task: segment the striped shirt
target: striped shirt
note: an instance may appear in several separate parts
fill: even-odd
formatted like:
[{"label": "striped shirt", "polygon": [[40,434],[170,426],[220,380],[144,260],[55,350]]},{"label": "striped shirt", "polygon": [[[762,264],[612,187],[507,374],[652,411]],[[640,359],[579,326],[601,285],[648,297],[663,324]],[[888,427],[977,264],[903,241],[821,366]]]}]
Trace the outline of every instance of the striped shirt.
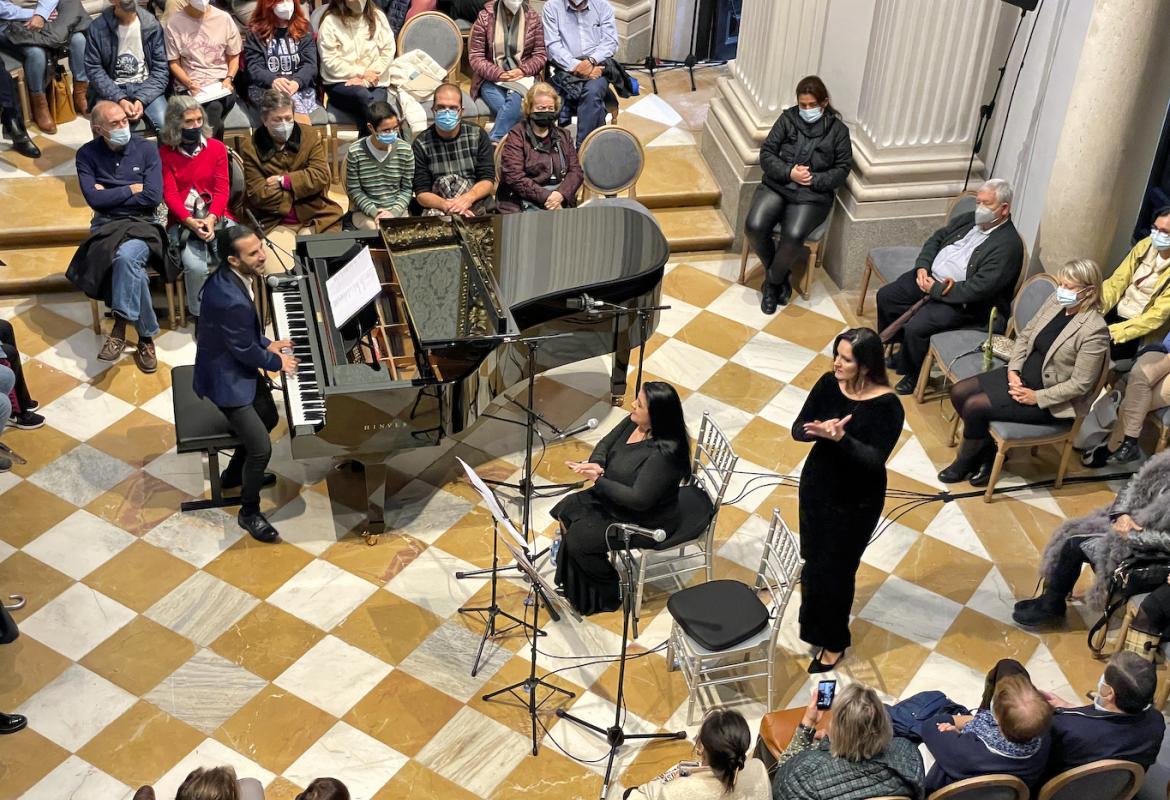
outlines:
[{"label": "striped shirt", "polygon": [[368,140],[357,140],[349,149],[347,157],[346,182],[351,211],[357,211],[372,218],[382,209],[400,214],[405,213],[412,196],[412,185],[414,177],[414,156],[411,146],[400,139],[394,146],[387,157],[380,161],[370,152]]}]

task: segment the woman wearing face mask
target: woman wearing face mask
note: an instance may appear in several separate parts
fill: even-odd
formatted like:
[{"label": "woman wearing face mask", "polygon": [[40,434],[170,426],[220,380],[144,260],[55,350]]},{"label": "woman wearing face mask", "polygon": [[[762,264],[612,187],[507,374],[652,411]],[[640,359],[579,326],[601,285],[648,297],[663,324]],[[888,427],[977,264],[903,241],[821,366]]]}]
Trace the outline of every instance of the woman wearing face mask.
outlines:
[{"label": "woman wearing face mask", "polygon": [[1170,317],[1170,205],[1154,211],[1149,236],[1138,241],[1102,286],[1102,309],[1108,323],[1112,342],[1111,355],[1115,361],[1133,358],[1141,345],[1157,343],[1166,332]]},{"label": "woman wearing face mask", "polygon": [[358,230],[375,230],[378,226],[378,220],[407,216],[412,193],[414,170],[414,158],[411,146],[400,139],[400,122],[397,111],[386,101],[370,104],[367,114],[369,135],[351,146],[346,157],[346,184],[353,224]]},{"label": "woman wearing face mask", "polygon": [[197,319],[200,312],[200,292],[207,279],[210,266],[219,262],[214,246],[216,229],[234,224],[229,211],[230,185],[227,150],[223,143],[212,138],[201,105],[190,95],[177,95],[169,99],[163,127],[159,134],[163,182],[163,197],[168,209],[168,230],[172,243],[180,249],[188,310]]},{"label": "woman wearing face mask", "polygon": [[525,93],[517,88],[537,79],[547,60],[544,44],[543,25],[538,15],[529,9],[526,0],[492,0],[479,14],[470,32],[468,48],[469,63],[473,73],[470,93],[473,98],[482,97],[496,117],[491,136],[492,143],[502,140],[521,118],[521,104]]},{"label": "woman wearing face mask", "polygon": [[[762,147],[760,154],[763,180],[754,197],[746,219],[745,232],[753,251],[766,268],[760,309],[767,314],[775,313],[778,304],[785,305],[791,296],[790,272],[808,258],[804,240],[827,218],[837,189],[844,185],[852,163],[850,135],[847,127],[831,104],[828,91],[818,76],[807,76],[796,87],[796,104],[786,109],[777,120]],[[774,243],[774,232],[779,225],[779,246]]]},{"label": "woman wearing face mask", "polygon": [[395,54],[395,42],[385,15],[372,3],[365,0],[329,0],[329,5],[320,24],[318,44],[321,77],[330,104],[355,117],[363,118],[370,103],[387,101],[389,81],[388,71]]},{"label": "woman wearing face mask", "polygon": [[554,87],[546,83],[537,83],[529,90],[522,103],[523,123],[512,130],[505,139],[501,159],[501,177],[497,195],[499,212],[511,213],[576,207],[576,195],[584,181],[571,134],[555,125],[562,101]]},{"label": "woman wearing face mask", "polygon": [[244,60],[250,81],[248,92],[251,103],[258,106],[263,93],[270,88],[285,92],[294,98],[295,121],[310,125],[309,115],[317,108],[316,81],[318,66],[318,54],[309,21],[298,0],[258,0],[244,44]]},{"label": "woman wearing face mask", "polygon": [[1066,263],[1057,274],[1059,285],[1017,337],[1009,365],[956,383],[950,391],[951,401],[964,423],[963,439],[956,460],[937,476],[942,483],[957,483],[968,479],[973,486],[987,486],[996,452],[993,440],[989,436],[989,424],[994,421],[1045,424],[1086,414],[1095,398],[1089,395],[1094,390],[1109,353],[1109,333],[1099,308],[1102,278],[1099,266],[1089,259],[1079,259]]}]

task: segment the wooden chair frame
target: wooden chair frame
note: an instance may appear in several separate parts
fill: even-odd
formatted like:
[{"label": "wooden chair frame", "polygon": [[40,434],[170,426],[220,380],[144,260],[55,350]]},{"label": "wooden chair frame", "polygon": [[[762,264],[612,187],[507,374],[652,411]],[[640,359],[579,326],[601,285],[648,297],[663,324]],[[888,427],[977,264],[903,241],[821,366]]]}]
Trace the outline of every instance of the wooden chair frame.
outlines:
[{"label": "wooden chair frame", "polygon": [[944,787],[930,794],[928,800],[962,800],[969,791],[997,787],[1007,788],[1015,792],[1015,800],[1029,800],[1030,793],[1027,785],[1017,777],[1004,774],[992,774],[961,780]]},{"label": "wooden chair frame", "polygon": [[[805,246],[809,248],[810,252],[805,270],[798,280],[796,289],[803,299],[808,300],[810,296],[813,276],[815,269],[823,266],[824,256],[824,245],[829,235],[836,210],[836,200],[834,200],[828,215],[822,224],[825,228],[825,233],[818,242],[806,241]],[[747,265],[750,254],[750,243],[745,235],[741,255],[740,271],[738,281],[742,286],[749,278]],[[767,267],[760,262],[750,273],[753,278],[757,270],[762,270]]]},{"label": "wooden chair frame", "polygon": [[[584,175],[583,181],[585,190],[582,197],[583,202],[591,192],[600,197],[615,197],[622,192],[628,190],[630,199],[637,200],[636,185],[645,167],[646,160],[644,147],[635,135],[630,131],[615,125],[611,124],[601,126],[589,133],[583,141],[579,150],[578,156]],[[627,136],[633,141],[639,153],[640,161],[637,171],[631,181],[614,190],[604,191],[591,182],[584,168],[587,154],[594,140],[604,132],[618,131]]]},{"label": "wooden chair frame", "polygon": [[1145,775],[1144,769],[1134,762],[1112,759],[1106,759],[1097,761],[1064,771],[1048,780],[1040,789],[1037,800],[1051,800],[1060,792],[1068,789],[1078,781],[1086,776],[1112,771],[1121,771],[1128,772],[1130,776],[1130,784],[1122,793],[1109,797],[1096,797],[1092,800],[1130,800],[1139,790]]},{"label": "wooden chair frame", "polygon": [[[167,302],[168,324],[172,330],[185,325],[185,307],[180,309],[176,304],[177,296],[182,297],[182,283],[183,279],[181,273],[174,282],[168,282],[160,273],[153,269],[147,269],[148,279],[159,277],[163,281]],[[95,334],[102,335],[102,316],[101,305],[98,300],[90,298],[90,304],[92,319],[92,328]],[[183,317],[180,324],[180,313]]]},{"label": "wooden chair frame", "polygon": [[[1154,662],[1157,673],[1157,680],[1153,703],[1154,707],[1161,711],[1165,709],[1170,697],[1170,676],[1167,669],[1167,663],[1162,653],[1163,644],[1155,649]],[[1140,602],[1148,595],[1138,594],[1128,600],[1122,622],[1118,630],[1112,654],[1119,653],[1125,649],[1125,643],[1132,623],[1140,607]],[[1102,636],[1108,636],[1108,630],[1104,630]]]}]

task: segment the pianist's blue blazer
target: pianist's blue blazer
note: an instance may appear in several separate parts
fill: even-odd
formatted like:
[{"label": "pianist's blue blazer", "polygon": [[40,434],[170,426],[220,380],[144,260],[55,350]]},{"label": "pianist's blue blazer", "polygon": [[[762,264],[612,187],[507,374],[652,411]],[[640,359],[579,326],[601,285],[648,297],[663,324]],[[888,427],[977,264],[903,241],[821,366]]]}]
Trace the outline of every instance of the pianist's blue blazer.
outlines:
[{"label": "pianist's blue blazer", "polygon": [[211,275],[202,290],[193,386],[196,396],[205,397],[219,407],[234,407],[252,404],[255,396],[258,371],[262,369],[275,372],[281,369],[281,357],[266,350],[271,341],[263,335],[256,309],[239,277],[230,268],[221,267]]}]

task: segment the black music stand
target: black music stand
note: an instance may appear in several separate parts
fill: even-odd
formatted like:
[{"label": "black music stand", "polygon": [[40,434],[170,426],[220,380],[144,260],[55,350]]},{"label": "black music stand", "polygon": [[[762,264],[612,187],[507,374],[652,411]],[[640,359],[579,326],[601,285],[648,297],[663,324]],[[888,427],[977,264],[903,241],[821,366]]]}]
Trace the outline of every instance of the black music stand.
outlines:
[{"label": "black music stand", "polygon": [[[605,738],[610,747],[600,798],[606,800],[616,755],[627,740],[647,740],[660,739],[681,740],[686,738],[686,732],[634,734],[626,734],[622,727],[624,708],[624,678],[635,589],[634,564],[629,552],[631,533],[627,528],[622,528],[622,549],[611,551],[610,556],[619,573],[619,584],[622,596],[623,628],[616,697],[614,723],[608,728],[603,728],[558,708],[555,712],[557,717],[568,720]],[[611,524],[606,531],[607,540],[612,529],[621,527]]]}]

